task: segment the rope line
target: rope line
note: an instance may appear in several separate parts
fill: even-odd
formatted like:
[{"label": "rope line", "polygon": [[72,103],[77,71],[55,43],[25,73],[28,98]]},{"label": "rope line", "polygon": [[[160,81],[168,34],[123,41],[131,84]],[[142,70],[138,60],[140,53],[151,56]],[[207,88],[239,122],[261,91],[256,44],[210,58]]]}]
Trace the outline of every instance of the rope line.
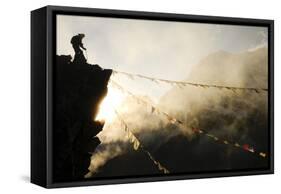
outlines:
[{"label": "rope line", "polygon": [[268,92],[268,90],[267,88],[263,88],[245,87],[225,86],[221,85],[209,84],[196,83],[190,82],[178,81],[163,79],[152,77],[147,76],[139,74],[136,74],[119,71],[113,70],[113,73],[116,74],[121,74],[125,75],[131,79],[134,79],[134,77],[137,77],[152,81],[153,82],[157,83],[161,82],[169,84],[174,84],[181,88],[184,87],[188,85],[196,87],[206,88],[210,88],[225,89],[229,90],[233,92],[240,90],[245,90],[258,93],[264,92]]},{"label": "rope line", "polygon": [[148,154],[149,159],[153,161],[154,165],[156,165],[157,169],[161,172],[165,174],[169,174],[170,173],[169,170],[162,165],[161,164],[160,162],[156,161],[156,160],[148,150],[144,148],[144,147],[140,142],[136,136],[132,133],[127,124],[121,116],[116,109],[114,110],[117,117],[120,121],[123,126],[124,126],[124,129],[128,138],[133,145],[134,150],[138,150],[139,147],[147,156]]},{"label": "rope line", "polygon": [[[205,136],[213,140],[214,142],[223,144],[231,146],[235,148],[238,148],[243,150],[254,154],[263,158],[266,158],[267,154],[264,152],[260,152],[255,150],[253,147],[249,146],[249,144],[243,144],[243,145],[236,142],[233,142],[228,140],[222,139],[204,130],[192,127],[191,128],[192,132],[200,135]],[[145,105],[149,105],[152,109],[152,113],[154,112],[164,115],[170,123],[175,125],[179,125],[187,129],[183,122],[182,121],[171,116],[167,113],[161,110],[155,106],[148,102],[138,97],[129,91],[125,89],[121,85],[116,82],[112,80],[110,80],[110,83],[115,87],[124,93],[126,93],[132,97],[138,102],[140,102],[144,104]]]}]

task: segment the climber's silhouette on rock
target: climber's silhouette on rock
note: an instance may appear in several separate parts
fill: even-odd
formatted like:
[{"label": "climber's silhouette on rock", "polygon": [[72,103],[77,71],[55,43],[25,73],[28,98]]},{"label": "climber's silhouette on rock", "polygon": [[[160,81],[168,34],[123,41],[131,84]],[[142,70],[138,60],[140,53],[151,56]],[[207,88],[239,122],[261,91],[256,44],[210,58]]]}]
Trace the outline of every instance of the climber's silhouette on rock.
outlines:
[{"label": "climber's silhouette on rock", "polygon": [[74,36],[73,36],[71,40],[71,43],[75,52],[74,61],[73,61],[74,63],[78,61],[86,62],[86,59],[81,48],[86,51],[86,49],[83,44],[82,41],[82,40],[85,36],[85,34],[79,34]]},{"label": "climber's silhouette on rock", "polygon": [[99,139],[96,135],[103,130],[104,122],[96,121],[95,119],[98,112],[99,105],[107,93],[107,88],[108,82],[113,71],[109,69],[103,69],[98,65],[88,63],[85,58],[83,52],[84,48],[82,41],[84,34],[79,34],[72,37],[71,42],[75,52],[74,60],[72,61],[71,55],[64,55],[56,56],[55,74],[56,84],[55,88],[56,98],[54,99],[55,109],[53,126],[54,124],[53,139],[53,176],[55,182],[66,182],[84,180],[84,175],[89,172],[88,168],[90,164],[92,153],[96,151],[97,146],[101,143]]}]

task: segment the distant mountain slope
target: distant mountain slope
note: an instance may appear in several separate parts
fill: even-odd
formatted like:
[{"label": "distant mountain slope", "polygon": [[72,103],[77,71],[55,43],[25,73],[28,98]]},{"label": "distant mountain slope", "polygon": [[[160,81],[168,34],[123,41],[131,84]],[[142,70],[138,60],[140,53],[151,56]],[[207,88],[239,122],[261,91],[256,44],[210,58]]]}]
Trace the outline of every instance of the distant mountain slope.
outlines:
[{"label": "distant mountain slope", "polygon": [[[191,173],[216,170],[255,169],[262,168],[266,168],[268,164],[268,158],[262,158],[252,153],[231,146],[216,142],[205,136],[201,136],[190,132],[190,127],[201,128],[210,133],[222,139],[240,143],[242,145],[248,145],[259,151],[268,152],[268,126],[267,93],[243,92],[234,92],[227,90],[222,90],[210,88],[204,88],[189,86],[182,88],[175,86],[163,96],[157,106],[162,110],[182,121],[185,127],[180,128],[168,122],[165,116],[156,113],[148,107],[141,105],[134,105],[127,100],[130,108],[124,116],[131,129],[136,135],[145,148],[150,151],[154,158],[158,161],[172,173],[178,173],[182,172]],[[261,48],[253,51],[236,54],[220,51],[212,54],[201,60],[199,64],[195,66],[186,80],[189,81],[202,83],[246,87],[266,87],[267,83],[267,48]],[[146,154],[139,151],[134,151],[129,143],[124,141],[112,142],[115,146],[120,146],[125,151],[109,161],[92,177],[148,175],[160,173]]]},{"label": "distant mountain slope", "polygon": [[[267,106],[268,98],[267,92],[260,93],[245,91],[239,91],[235,92],[223,89],[194,87],[193,85],[183,88],[174,87],[163,96],[159,103],[159,107],[164,110],[185,122],[186,126],[192,126],[204,129],[220,137],[226,138],[243,143],[248,143],[258,149],[267,151],[268,147],[268,128],[267,124],[268,118],[268,110]],[[233,54],[222,51],[214,53],[201,60],[199,64],[195,66],[187,80],[187,81],[208,84],[213,84],[230,86],[249,87],[262,87],[267,88],[268,65],[267,48],[263,47],[256,50],[237,54]]]},{"label": "distant mountain slope", "polygon": [[[198,65],[195,65],[188,77],[185,81],[197,83],[221,85],[224,86],[252,87],[263,88],[267,88],[268,64],[267,48],[263,47],[256,50],[235,54],[230,53],[223,51],[219,51],[208,56],[201,60]],[[230,93],[225,90],[211,89],[203,89],[190,86],[183,89],[175,87],[164,95],[163,96],[160,101],[160,106],[175,111],[182,108],[184,104],[189,104],[189,106],[193,106],[197,104],[202,104],[209,103],[209,101],[213,101],[217,102],[221,100],[221,96],[230,95],[234,93]],[[260,96],[254,96],[250,93],[247,93],[249,98],[253,96],[256,100]],[[177,98],[177,102],[173,101]],[[238,94],[241,95],[243,91]]]},{"label": "distant mountain slope", "polygon": [[195,65],[188,78],[189,81],[208,83],[218,84],[225,85],[232,85],[254,87],[266,87],[267,81],[267,69],[268,57],[267,48],[263,47],[256,50],[235,54],[230,53],[223,51],[219,51],[215,53],[211,54],[200,61],[198,65]]}]

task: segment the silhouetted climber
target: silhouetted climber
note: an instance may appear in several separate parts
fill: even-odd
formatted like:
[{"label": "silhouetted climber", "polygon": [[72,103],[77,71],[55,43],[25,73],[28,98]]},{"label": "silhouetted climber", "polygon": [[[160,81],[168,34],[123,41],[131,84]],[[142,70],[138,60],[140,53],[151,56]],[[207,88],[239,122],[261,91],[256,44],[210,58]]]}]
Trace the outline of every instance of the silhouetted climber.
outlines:
[{"label": "silhouetted climber", "polygon": [[73,36],[71,40],[71,43],[75,52],[74,60],[74,64],[76,61],[85,62],[86,62],[86,59],[81,48],[86,51],[86,49],[83,45],[82,40],[85,36],[85,34],[80,34]]}]

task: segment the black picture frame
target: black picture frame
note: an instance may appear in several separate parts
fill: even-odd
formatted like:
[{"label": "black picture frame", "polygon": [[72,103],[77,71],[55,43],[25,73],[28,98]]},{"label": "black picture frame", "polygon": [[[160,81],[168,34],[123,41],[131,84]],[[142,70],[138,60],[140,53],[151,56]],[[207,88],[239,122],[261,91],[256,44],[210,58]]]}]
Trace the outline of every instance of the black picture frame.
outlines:
[{"label": "black picture frame", "polygon": [[[185,179],[237,176],[247,175],[270,174],[274,174],[274,21],[270,20],[224,17],[192,15],[165,13],[116,10],[87,8],[52,6],[47,6],[31,12],[31,182],[38,185],[49,188],[95,185],[129,183],[155,181],[180,180]],[[156,176],[136,177],[124,177],[82,181],[68,182],[59,183],[53,182],[52,175],[52,137],[53,115],[53,101],[54,95],[53,90],[54,84],[53,69],[56,53],[56,14],[68,15],[87,16],[92,16],[154,20],[189,22],[217,24],[246,25],[244,26],[262,26],[268,28],[268,86],[268,107],[269,143],[269,168],[253,170],[249,171],[241,170],[217,171],[200,173]]]}]

